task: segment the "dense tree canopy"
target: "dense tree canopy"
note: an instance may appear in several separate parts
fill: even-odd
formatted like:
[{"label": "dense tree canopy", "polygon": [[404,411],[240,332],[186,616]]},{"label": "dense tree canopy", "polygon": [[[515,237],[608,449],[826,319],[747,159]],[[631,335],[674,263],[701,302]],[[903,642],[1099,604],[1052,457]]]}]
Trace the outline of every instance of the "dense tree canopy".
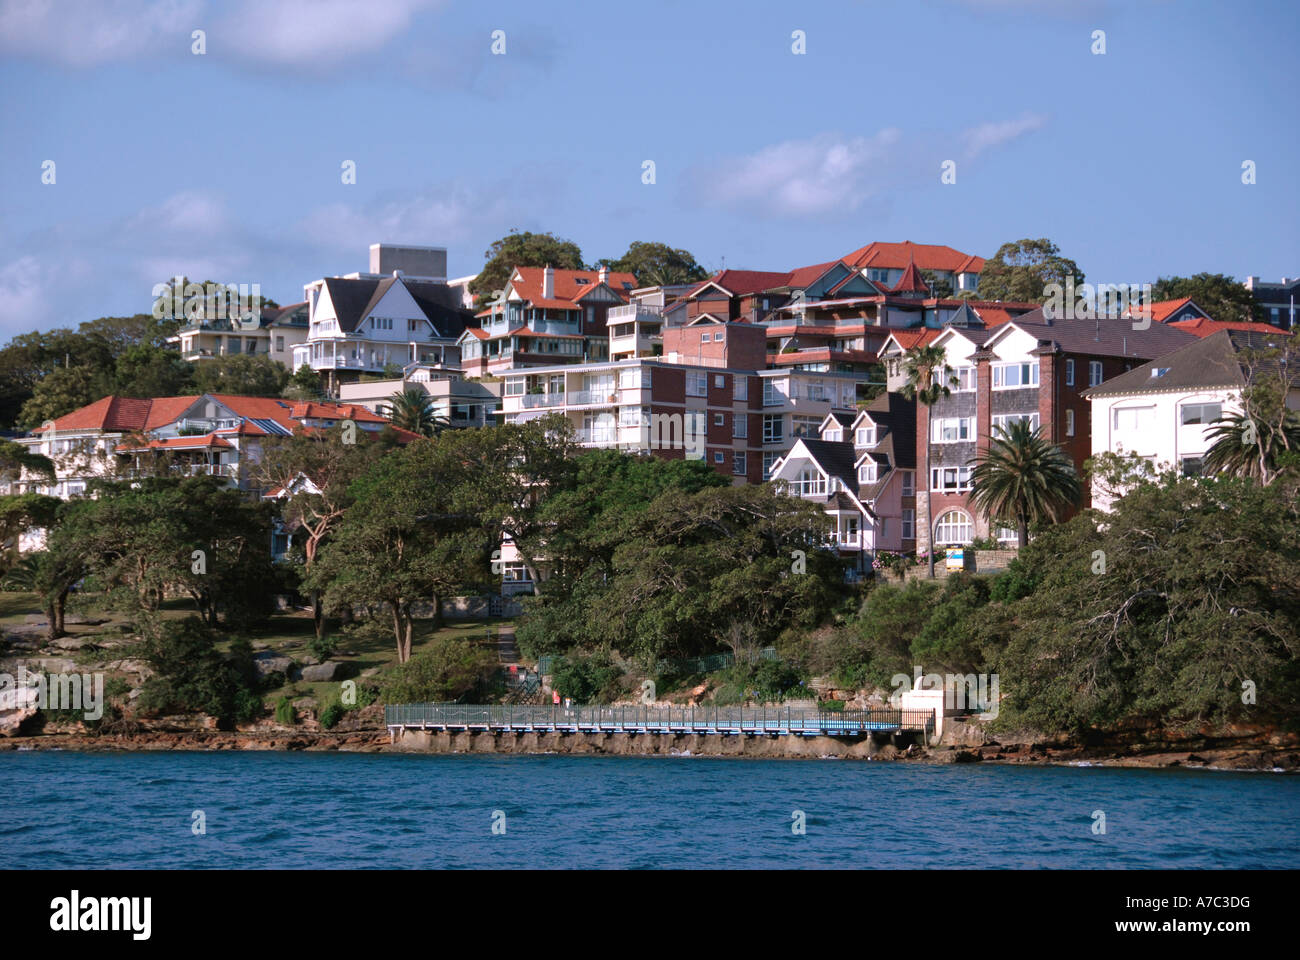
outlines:
[{"label": "dense tree canopy", "polygon": [[1062,256],[1056,244],[1046,238],[1026,239],[1004,243],[993,256],[985,261],[978,285],[978,297],[983,300],[1004,300],[1042,303],[1049,299],[1046,285],[1054,283],[1064,287],[1070,277],[1077,287],[1084,282],[1084,273],[1073,260]]},{"label": "dense tree canopy", "polygon": [[1156,302],[1189,297],[1215,321],[1257,321],[1263,319],[1262,312],[1253,295],[1243,284],[1236,281],[1229,275],[1201,272],[1189,277],[1174,276],[1158,278],[1152,287],[1152,300]]},{"label": "dense tree canopy", "polygon": [[582,252],[575,242],[559,238],[550,233],[519,232],[513,229],[508,235],[494,242],[485,253],[485,265],[469,286],[470,292],[482,298],[490,298],[494,291],[504,289],[513,268],[518,266],[539,267],[549,265],[558,269],[583,269]]},{"label": "dense tree canopy", "polygon": [[639,286],[648,286],[692,283],[706,278],[708,273],[687,250],[672,248],[666,244],[655,242],[633,241],[624,255],[617,260],[603,259],[597,262],[613,271],[634,273]]}]

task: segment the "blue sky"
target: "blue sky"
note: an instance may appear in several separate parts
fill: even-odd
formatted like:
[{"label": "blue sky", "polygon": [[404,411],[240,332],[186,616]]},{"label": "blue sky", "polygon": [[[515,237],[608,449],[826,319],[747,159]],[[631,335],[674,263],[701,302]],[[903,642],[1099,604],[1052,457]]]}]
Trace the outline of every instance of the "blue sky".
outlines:
[{"label": "blue sky", "polygon": [[[943,243],[988,257],[1003,241],[1048,235],[1097,282],[1127,283],[1204,270],[1275,280],[1300,273],[1297,77],[1300,3],[1154,0],[853,0],[810,3],[708,0],[643,3],[276,0],[0,0],[0,336],[148,309],[152,285],[171,275],[259,285],[280,303],[300,299],[303,282],[366,267],[367,245],[378,240],[447,246],[452,276],[476,272],[488,244],[511,228],[549,230],[579,243],[588,261],[621,255],[632,240],[659,240],[691,250],[706,267],[784,269],[834,258],[873,240]],[[956,184],[939,182],[943,161],[956,161]],[[206,31],[206,54],[192,54],[192,30]],[[1257,183],[1241,184],[1242,161],[1255,161]],[[505,30],[505,55],[491,54],[492,31]],[[341,183],[342,161],[356,162],[356,184]],[[1093,30],[1105,30],[1106,54],[1092,54]],[[792,31],[805,31],[806,54],[792,53]],[[41,183],[43,161],[54,160],[56,183]],[[643,161],[655,161],[655,184],[642,183]]]}]

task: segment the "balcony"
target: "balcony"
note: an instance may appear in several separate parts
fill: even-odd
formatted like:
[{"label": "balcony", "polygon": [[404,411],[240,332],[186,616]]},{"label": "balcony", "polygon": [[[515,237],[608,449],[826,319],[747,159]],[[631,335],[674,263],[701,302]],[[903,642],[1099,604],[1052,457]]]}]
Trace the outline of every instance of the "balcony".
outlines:
[{"label": "balcony", "polygon": [[169,466],[169,472],[174,475],[185,476],[216,476],[234,479],[238,477],[238,464],[220,464],[194,463],[192,464],[173,464]]},{"label": "balcony", "polygon": [[581,446],[598,447],[612,447],[617,446],[619,442],[616,429],[610,428],[579,428],[575,433],[575,439]]},{"label": "balcony", "polygon": [[638,314],[659,317],[663,317],[663,308],[656,305],[640,303],[635,303],[610,308],[607,314],[607,323],[633,320]]},{"label": "balcony", "polygon": [[525,394],[518,397],[521,407],[525,409],[560,406],[565,402],[565,393],[540,393],[538,394]]}]

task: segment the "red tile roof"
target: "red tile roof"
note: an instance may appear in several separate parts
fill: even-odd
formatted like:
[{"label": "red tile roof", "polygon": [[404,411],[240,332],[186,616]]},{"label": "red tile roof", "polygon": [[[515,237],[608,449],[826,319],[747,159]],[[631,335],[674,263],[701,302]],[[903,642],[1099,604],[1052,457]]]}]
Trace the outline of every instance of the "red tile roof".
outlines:
[{"label": "red tile roof", "polygon": [[100,430],[108,432],[128,432],[152,429],[173,421],[186,409],[199,399],[198,395],[191,396],[148,399],[127,398],[110,395],[54,420],[55,430]]},{"label": "red tile roof", "polygon": [[787,285],[790,272],[755,271],[749,270],[729,270],[720,271],[687,292],[686,297],[693,297],[708,284],[714,284],[736,296],[744,296]]},{"label": "red tile roof", "polygon": [[202,436],[188,436],[160,439],[152,439],[145,443],[128,443],[120,444],[115,448],[119,452],[126,452],[147,449],[208,449],[212,448],[227,449],[234,449],[233,444],[210,433]]},{"label": "red tile roof", "polygon": [[909,350],[915,347],[928,344],[945,331],[939,329],[923,328],[915,329],[900,329],[890,331],[891,335],[903,350]]},{"label": "red tile roof", "polygon": [[[512,276],[512,285],[515,292],[536,307],[555,309],[574,309],[576,301],[590,292],[591,288],[600,282],[598,271],[587,271],[560,269],[553,269],[553,298],[542,297],[544,267],[515,267]],[[627,291],[638,286],[632,273],[610,271],[604,282],[626,302]],[[624,283],[632,285],[625,288]]]},{"label": "red tile roof", "polygon": [[944,245],[919,244],[908,241],[899,243],[873,242],[852,252],[843,258],[847,264],[856,268],[872,267],[886,269],[904,269],[912,261],[921,269],[959,273],[966,272],[981,272],[984,264],[983,258],[966,254]]},{"label": "red tile roof", "polygon": [[928,295],[930,291],[927,283],[914,262],[909,262],[898,283],[889,291],[891,294],[920,292]]},{"label": "red tile roof", "polygon": [[1236,330],[1269,333],[1290,337],[1290,332],[1263,322],[1229,321],[1217,321],[1203,316],[1170,323],[1170,327],[1190,333],[1202,338],[1210,336],[1223,330]]}]

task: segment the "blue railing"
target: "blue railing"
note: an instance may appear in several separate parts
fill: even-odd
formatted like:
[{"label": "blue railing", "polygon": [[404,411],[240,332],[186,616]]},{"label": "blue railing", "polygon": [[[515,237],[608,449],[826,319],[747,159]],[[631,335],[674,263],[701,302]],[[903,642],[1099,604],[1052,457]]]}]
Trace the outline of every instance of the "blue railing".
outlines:
[{"label": "blue railing", "polygon": [[384,709],[387,727],[445,730],[462,730],[615,732],[700,733],[756,733],[857,736],[876,731],[916,730],[931,733],[935,727],[933,710],[882,708],[837,712],[776,707],[739,707],[699,706],[695,707],[522,705],[516,704],[488,705],[427,703],[390,705]]}]

